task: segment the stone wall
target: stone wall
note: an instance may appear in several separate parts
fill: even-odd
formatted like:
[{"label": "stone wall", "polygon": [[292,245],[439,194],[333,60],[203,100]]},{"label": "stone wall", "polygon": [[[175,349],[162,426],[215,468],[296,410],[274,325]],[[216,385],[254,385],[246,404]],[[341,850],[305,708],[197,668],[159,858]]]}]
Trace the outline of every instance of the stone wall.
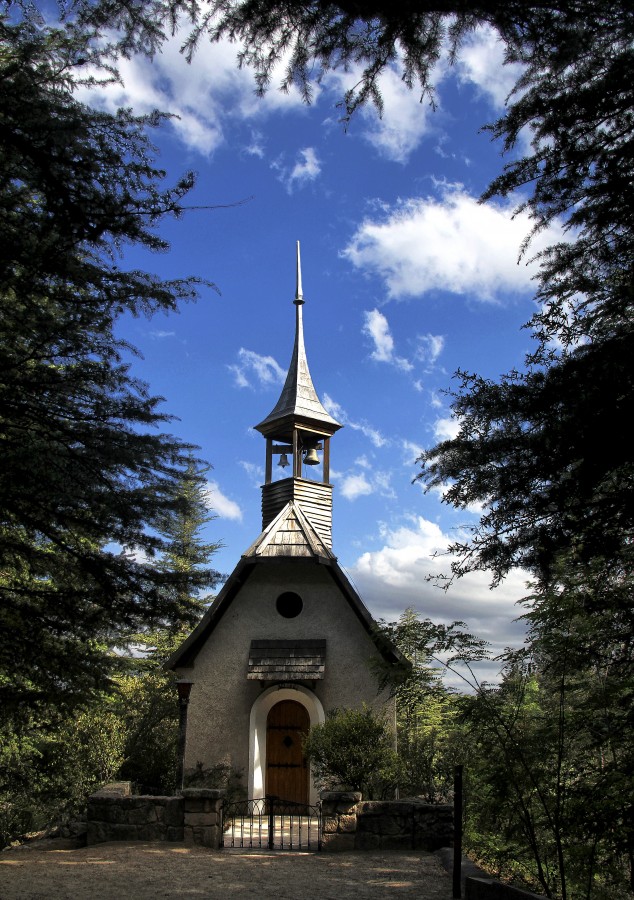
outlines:
[{"label": "stone wall", "polygon": [[413,849],[431,851],[453,845],[453,807],[448,804],[430,804],[418,800],[386,801],[363,801],[360,792],[322,792],[322,848],[329,851]]},{"label": "stone wall", "polygon": [[131,796],[129,790],[114,790],[112,785],[89,797],[87,812],[87,844],[93,844],[117,840],[134,841],[183,841],[216,849],[220,847],[221,829],[221,808],[225,792],[220,790],[200,789],[185,789],[180,796]]},{"label": "stone wall", "polygon": [[[132,796],[128,782],[108,786],[89,798],[87,813],[87,844],[119,840],[134,841],[180,841],[216,849],[221,847],[223,790],[192,788],[183,790],[180,796]],[[359,792],[322,792],[322,849],[329,851],[361,850],[397,850],[410,849],[432,851],[453,845],[453,806],[446,804],[429,804],[418,800],[386,801],[363,801]]]},{"label": "stone wall", "polygon": [[87,820],[87,841],[88,845],[109,841],[123,840],[160,841],[182,841],[184,836],[183,823],[183,798],[163,796],[120,796],[98,793],[91,796],[88,801]]},{"label": "stone wall", "polygon": [[219,849],[221,844],[222,828],[222,806],[226,791],[217,789],[185,789],[181,792],[183,796],[183,838],[185,842],[204,846],[214,849]]}]

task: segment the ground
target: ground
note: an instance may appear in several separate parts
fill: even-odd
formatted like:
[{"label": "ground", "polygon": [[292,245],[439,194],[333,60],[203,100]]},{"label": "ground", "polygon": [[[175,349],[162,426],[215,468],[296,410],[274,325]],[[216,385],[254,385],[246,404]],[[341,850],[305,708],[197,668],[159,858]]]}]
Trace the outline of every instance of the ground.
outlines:
[{"label": "ground", "polygon": [[148,900],[152,898],[190,898],[203,897],[207,900],[256,896],[261,900],[384,900],[452,900],[452,879],[435,855],[423,853],[316,853],[230,850],[214,851],[180,844],[134,843],[116,842],[77,848],[51,840],[46,843],[39,841],[0,853],[0,900]]}]

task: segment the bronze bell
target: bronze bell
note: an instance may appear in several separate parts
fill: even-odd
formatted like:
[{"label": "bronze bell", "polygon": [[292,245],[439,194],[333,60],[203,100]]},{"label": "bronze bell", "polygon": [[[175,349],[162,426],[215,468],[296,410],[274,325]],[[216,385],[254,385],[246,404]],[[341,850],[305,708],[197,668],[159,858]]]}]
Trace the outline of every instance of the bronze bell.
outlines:
[{"label": "bronze bell", "polygon": [[313,447],[307,450],[304,456],[303,460],[305,464],[310,466],[317,465],[320,463],[316,448]]}]

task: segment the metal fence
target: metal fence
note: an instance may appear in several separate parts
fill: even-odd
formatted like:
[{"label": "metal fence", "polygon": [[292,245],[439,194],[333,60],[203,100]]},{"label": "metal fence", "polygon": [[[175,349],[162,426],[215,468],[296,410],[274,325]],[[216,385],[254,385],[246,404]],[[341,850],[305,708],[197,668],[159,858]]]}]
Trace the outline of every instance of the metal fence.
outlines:
[{"label": "metal fence", "polygon": [[242,800],[224,804],[223,809],[223,825],[222,846],[226,848],[255,848],[277,850],[301,850],[312,851],[321,850],[321,810],[320,805],[313,806],[285,801],[276,797],[268,796],[262,799]]}]

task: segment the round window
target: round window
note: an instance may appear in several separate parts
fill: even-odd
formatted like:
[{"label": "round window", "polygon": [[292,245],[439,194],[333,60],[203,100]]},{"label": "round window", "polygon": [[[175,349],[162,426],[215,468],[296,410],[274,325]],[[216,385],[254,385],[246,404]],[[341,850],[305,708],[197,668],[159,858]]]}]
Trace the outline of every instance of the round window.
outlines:
[{"label": "round window", "polygon": [[276,608],[278,613],[285,618],[293,618],[299,615],[303,608],[303,603],[301,597],[297,594],[293,592],[284,592],[276,599]]}]

